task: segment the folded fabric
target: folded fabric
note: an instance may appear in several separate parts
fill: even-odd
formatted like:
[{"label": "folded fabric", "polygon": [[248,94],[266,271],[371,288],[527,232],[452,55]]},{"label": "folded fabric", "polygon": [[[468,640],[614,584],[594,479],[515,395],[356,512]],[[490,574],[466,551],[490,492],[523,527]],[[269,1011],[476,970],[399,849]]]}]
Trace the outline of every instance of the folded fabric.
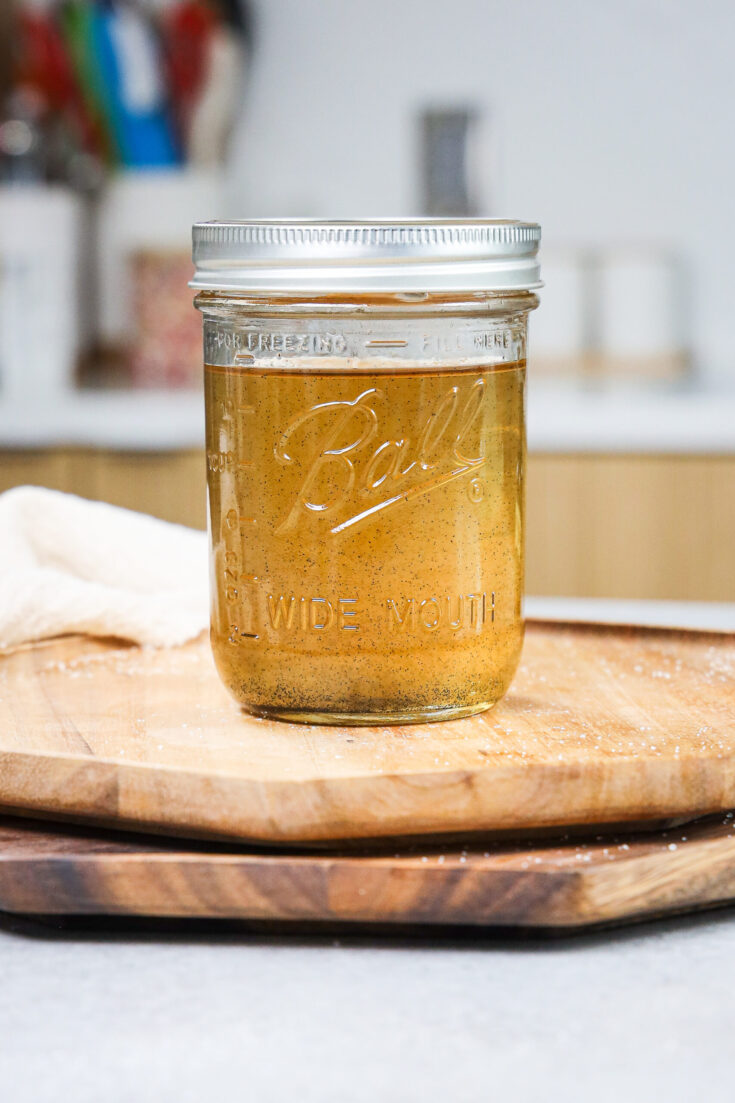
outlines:
[{"label": "folded fabric", "polygon": [[112,636],[155,646],[180,644],[198,635],[208,623],[208,579],[206,534],[103,503],[36,487],[19,487],[0,495],[0,647],[67,633]]}]

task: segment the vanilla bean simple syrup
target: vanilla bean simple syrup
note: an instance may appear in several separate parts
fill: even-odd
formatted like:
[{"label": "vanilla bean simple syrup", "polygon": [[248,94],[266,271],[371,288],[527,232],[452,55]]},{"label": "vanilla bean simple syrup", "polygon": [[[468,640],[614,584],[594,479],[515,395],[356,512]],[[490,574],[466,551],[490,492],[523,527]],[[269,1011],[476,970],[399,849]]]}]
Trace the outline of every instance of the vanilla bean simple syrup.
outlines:
[{"label": "vanilla bean simple syrup", "polygon": [[260,715],[307,723],[362,724],[410,723],[465,716],[489,708],[505,694],[519,661],[523,636],[526,333],[528,314],[538,304],[538,226],[488,220],[418,220],[401,223],[250,222],[195,226],[196,302],[204,317],[206,436],[212,596],[211,641],[217,670],[238,702]]}]

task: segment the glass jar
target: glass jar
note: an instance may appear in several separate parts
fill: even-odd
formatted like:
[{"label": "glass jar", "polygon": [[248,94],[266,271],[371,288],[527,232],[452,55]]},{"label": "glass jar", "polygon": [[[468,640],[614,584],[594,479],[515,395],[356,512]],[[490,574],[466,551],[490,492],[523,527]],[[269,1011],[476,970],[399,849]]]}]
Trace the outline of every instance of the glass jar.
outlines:
[{"label": "glass jar", "polygon": [[252,222],[202,224],[194,228],[197,304],[204,317],[209,522],[211,535],[212,648],[221,680],[240,703],[259,715],[312,723],[370,724],[419,722],[464,716],[489,708],[505,693],[518,663],[523,637],[522,604],[524,557],[525,369],[527,314],[537,305],[539,228],[535,224],[481,220],[420,220],[403,223]]}]

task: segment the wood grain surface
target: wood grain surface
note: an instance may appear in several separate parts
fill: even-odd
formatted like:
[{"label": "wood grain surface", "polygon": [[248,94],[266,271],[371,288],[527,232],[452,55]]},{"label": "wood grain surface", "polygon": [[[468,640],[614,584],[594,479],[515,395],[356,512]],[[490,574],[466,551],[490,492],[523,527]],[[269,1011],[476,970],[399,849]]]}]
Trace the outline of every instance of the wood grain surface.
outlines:
[{"label": "wood grain surface", "polygon": [[231,701],[219,683],[205,638],[183,648],[156,651],[90,639],[65,638],[0,654],[0,807],[162,832],[278,843],[513,830],[569,824],[613,823],[702,814],[735,807],[735,635],[534,623],[528,629],[522,664],[507,698],[490,712],[460,721],[399,727],[333,728],[289,724],[250,717]]},{"label": "wood grain surface", "polygon": [[19,820],[0,820],[0,911],[30,915],[96,915],[314,921],[396,924],[464,924],[484,926],[582,927],[710,906],[735,899],[735,829],[732,812],[665,832],[541,844],[477,844],[461,849],[432,846],[407,848],[398,853],[377,849],[319,855],[315,852],[245,853],[213,844],[184,844],[138,836],[124,837],[77,828],[58,829]]}]

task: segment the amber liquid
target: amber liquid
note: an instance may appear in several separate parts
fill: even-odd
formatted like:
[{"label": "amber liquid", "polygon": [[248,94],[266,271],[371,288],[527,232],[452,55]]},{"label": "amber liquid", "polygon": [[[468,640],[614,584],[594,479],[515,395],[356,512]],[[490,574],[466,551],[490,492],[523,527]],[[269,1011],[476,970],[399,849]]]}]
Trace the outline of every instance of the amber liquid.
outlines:
[{"label": "amber liquid", "polygon": [[525,363],[427,370],[314,371],[206,367],[208,485],[212,544],[212,645],[219,674],[237,700],[257,713],[310,722],[361,723],[422,721],[464,715],[491,707],[505,692],[516,668],[522,644],[523,519],[525,447],[523,412]]}]

